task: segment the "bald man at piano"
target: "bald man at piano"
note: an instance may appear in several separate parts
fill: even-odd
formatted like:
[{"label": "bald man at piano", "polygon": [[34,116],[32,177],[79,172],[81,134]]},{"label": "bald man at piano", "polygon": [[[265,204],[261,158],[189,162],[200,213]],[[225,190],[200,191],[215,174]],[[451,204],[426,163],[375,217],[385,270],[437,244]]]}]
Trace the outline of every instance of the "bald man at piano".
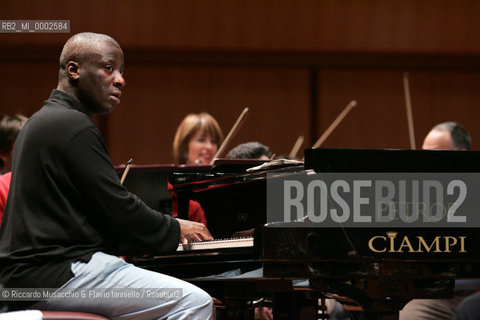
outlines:
[{"label": "bald man at piano", "polygon": [[[124,56],[119,44],[107,35],[87,32],[74,35],[65,43],[59,59],[58,84],[44,104],[29,120],[20,132],[14,147],[11,187],[0,231],[0,283],[7,288],[52,288],[56,290],[47,300],[20,301],[17,308],[87,312],[99,314],[113,320],[142,319],[210,319],[212,315],[212,298],[203,290],[187,282],[162,274],[142,269],[126,262],[118,255],[141,254],[164,254],[176,251],[180,241],[212,240],[211,236],[204,224],[175,218],[150,208],[122,185],[111,162],[101,134],[92,119],[95,114],[109,114],[119,103],[125,81],[123,76]],[[139,294],[147,289],[163,295],[144,300]],[[110,299],[103,292],[113,289],[126,298]],[[76,299],[61,299],[82,291],[89,294]]]}]

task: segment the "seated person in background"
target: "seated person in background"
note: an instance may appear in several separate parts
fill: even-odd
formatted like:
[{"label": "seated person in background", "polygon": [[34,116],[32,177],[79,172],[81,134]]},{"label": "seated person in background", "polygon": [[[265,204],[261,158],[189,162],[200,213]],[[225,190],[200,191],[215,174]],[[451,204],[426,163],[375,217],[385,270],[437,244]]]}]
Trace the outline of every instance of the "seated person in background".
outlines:
[{"label": "seated person in background", "polygon": [[11,169],[12,162],[12,155],[14,143],[20,131],[27,120],[27,117],[17,114],[12,116],[8,115],[4,115],[0,121],[0,174],[8,173]]},{"label": "seated person in background", "polygon": [[[200,113],[198,114],[188,114],[180,124],[176,132],[173,145],[173,153],[176,164],[197,165],[209,165],[217,151],[220,144],[223,138],[223,134],[217,121],[208,113]],[[204,211],[198,202],[194,201],[189,201],[188,220],[199,222],[207,225]],[[174,218],[178,215],[178,206],[177,197],[172,186],[169,182],[168,189],[172,198],[172,208]]]},{"label": "seated person in background", "polygon": [[[198,222],[203,224],[207,227],[207,220],[204,211],[199,202],[190,200],[188,210],[188,220]],[[172,199],[172,216],[177,218],[178,214],[178,201],[177,196],[174,190],[172,185],[168,182],[168,190]]]},{"label": "seated person in background", "polygon": [[471,136],[465,128],[459,124],[455,122],[445,122],[437,125],[432,128],[430,132],[426,136],[421,149],[428,150],[471,150],[472,148]]},{"label": "seated person in background", "polygon": [[226,158],[231,159],[248,159],[267,160],[271,160],[272,154],[268,147],[258,142],[246,142],[248,143],[243,143],[230,150],[226,156]]},{"label": "seated person in background", "polygon": [[19,114],[13,115],[15,116],[4,115],[0,122],[0,173],[1,171],[0,180],[0,225],[1,223],[9,189],[11,177],[11,172],[12,156],[14,143],[21,129],[27,120],[25,116]]},{"label": "seated person in background", "polygon": [[223,139],[223,134],[221,129],[216,120],[209,113],[200,113],[198,114],[190,114],[186,116],[179,126],[176,132],[173,144],[173,155],[176,164],[183,164],[192,165],[196,164],[205,165],[209,165],[216,153]]},{"label": "seated person in background", "polygon": [[[416,299],[409,301],[400,312],[399,320],[406,320],[415,319],[424,320],[433,320],[452,319],[455,308],[463,299],[474,291],[479,287],[480,283],[475,280],[455,280],[455,290],[453,298],[449,299]],[[455,122],[445,122],[434,126],[425,138],[422,147],[425,150],[471,150],[472,146],[471,137],[467,130],[459,124]]]},{"label": "seated person in background", "polygon": [[[11,301],[15,308],[27,307],[40,310],[89,312],[99,314],[111,319],[209,319],[212,315],[212,299],[205,291],[187,282],[159,273],[146,270],[125,262],[119,255],[165,254],[175,251],[180,241],[213,239],[203,224],[175,218],[152,209],[122,186],[110,159],[101,134],[92,119],[95,114],[109,114],[120,101],[121,91],[125,84],[123,76],[124,56],[119,44],[110,36],[93,33],[81,33],[73,36],[65,43],[59,59],[58,85],[40,110],[35,113],[24,126],[16,140],[13,154],[11,187],[0,232],[0,282],[7,288],[55,288],[57,292],[45,301]],[[143,299],[139,297],[110,299],[88,294],[74,299],[62,299],[70,292],[80,290],[93,293],[114,288],[125,291],[146,289],[169,290],[176,288],[183,290],[176,298]]]},{"label": "seated person in background", "polygon": [[0,226],[2,220],[8,195],[9,188],[11,179],[11,172],[10,172],[0,176]]}]

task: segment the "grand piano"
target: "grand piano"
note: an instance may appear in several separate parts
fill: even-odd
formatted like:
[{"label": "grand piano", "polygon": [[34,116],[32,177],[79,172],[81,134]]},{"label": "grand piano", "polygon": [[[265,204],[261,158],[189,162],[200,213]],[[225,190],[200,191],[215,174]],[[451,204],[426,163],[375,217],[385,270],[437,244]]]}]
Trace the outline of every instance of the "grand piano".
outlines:
[{"label": "grand piano", "polygon": [[[480,152],[404,150],[326,149],[307,149],[305,153],[305,165],[279,165],[246,172],[247,165],[243,163],[241,168],[199,174],[172,172],[170,178],[178,197],[179,215],[185,218],[190,200],[198,201],[204,207],[210,231],[217,240],[180,246],[175,254],[158,257],[131,257],[131,261],[141,267],[175,276],[193,282],[224,302],[232,310],[231,317],[240,319],[245,316],[239,309],[252,306],[251,302],[262,298],[273,302],[275,319],[299,319],[310,303],[316,305],[319,298],[334,298],[349,306],[359,306],[368,320],[396,314],[410,300],[416,298],[447,298],[453,296],[454,280],[460,278],[480,278],[480,254],[475,246],[480,241],[476,226],[456,228],[442,227],[356,227],[351,225],[326,228],[319,225],[300,226],[294,222],[272,221],[267,220],[267,198],[273,200],[266,187],[273,181],[281,181],[300,174],[325,173],[402,173],[417,174],[428,173],[475,174],[480,171]],[[403,248],[410,249],[414,247],[410,242],[421,237],[424,244],[421,250],[398,250],[388,250],[388,240],[403,239]],[[462,250],[440,249],[440,240],[449,238],[464,239]],[[308,318],[325,318],[321,306],[307,314]],[[385,248],[379,248],[373,239],[385,239]],[[243,275],[232,276],[232,270]]]}]

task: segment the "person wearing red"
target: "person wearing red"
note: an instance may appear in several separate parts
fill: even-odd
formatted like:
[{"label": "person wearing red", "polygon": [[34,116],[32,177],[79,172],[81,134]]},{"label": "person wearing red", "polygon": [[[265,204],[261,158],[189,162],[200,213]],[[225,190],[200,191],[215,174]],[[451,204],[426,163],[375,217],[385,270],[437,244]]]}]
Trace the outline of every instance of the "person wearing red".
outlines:
[{"label": "person wearing red", "polygon": [[20,131],[27,120],[25,116],[18,114],[12,116],[6,115],[0,120],[0,226],[3,217],[9,189],[11,177],[12,158],[14,143]]},{"label": "person wearing red", "polygon": [[[222,142],[223,134],[218,122],[209,113],[199,113],[197,114],[191,113],[184,118],[178,127],[174,138],[173,147],[173,154],[176,165],[209,165],[217,151],[220,143]],[[204,211],[199,202],[190,200],[189,204],[188,215],[188,220],[202,223],[207,227],[207,222]],[[172,213],[175,218],[178,214],[178,208],[177,197],[171,184],[168,184],[168,190],[172,198]]]},{"label": "person wearing red", "polygon": [[[191,200],[189,201],[188,216],[188,220],[198,222],[203,224],[207,227],[207,222],[204,211],[200,204],[196,201]],[[177,197],[172,185],[168,182],[168,190],[171,196],[172,200],[172,216],[177,218],[178,214],[178,206]]]},{"label": "person wearing red", "polygon": [[1,175],[10,171],[12,166],[12,157],[14,144],[17,137],[20,131],[24,125],[28,118],[20,114],[16,114],[12,116],[6,114],[1,118],[0,123],[0,175]]},{"label": "person wearing red", "polygon": [[11,176],[11,171],[7,173],[0,176],[0,226],[3,217],[3,213],[5,209],[6,199],[7,201],[8,192],[10,184]]}]

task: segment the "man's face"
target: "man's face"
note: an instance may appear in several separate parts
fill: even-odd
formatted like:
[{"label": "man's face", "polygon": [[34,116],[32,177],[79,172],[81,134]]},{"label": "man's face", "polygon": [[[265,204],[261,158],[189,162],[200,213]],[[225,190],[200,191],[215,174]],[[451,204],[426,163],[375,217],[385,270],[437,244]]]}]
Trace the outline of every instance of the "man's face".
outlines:
[{"label": "man's face", "polygon": [[422,149],[427,150],[451,150],[455,149],[453,145],[450,132],[443,130],[431,130],[426,137],[422,145]]},{"label": "man's face", "polygon": [[125,81],[123,77],[124,62],[123,53],[120,48],[107,41],[102,41],[85,57],[84,61],[80,62],[78,72],[79,74],[77,86],[80,100],[87,109],[89,114],[107,114],[113,111],[116,104],[120,103],[121,88],[125,85]]}]

